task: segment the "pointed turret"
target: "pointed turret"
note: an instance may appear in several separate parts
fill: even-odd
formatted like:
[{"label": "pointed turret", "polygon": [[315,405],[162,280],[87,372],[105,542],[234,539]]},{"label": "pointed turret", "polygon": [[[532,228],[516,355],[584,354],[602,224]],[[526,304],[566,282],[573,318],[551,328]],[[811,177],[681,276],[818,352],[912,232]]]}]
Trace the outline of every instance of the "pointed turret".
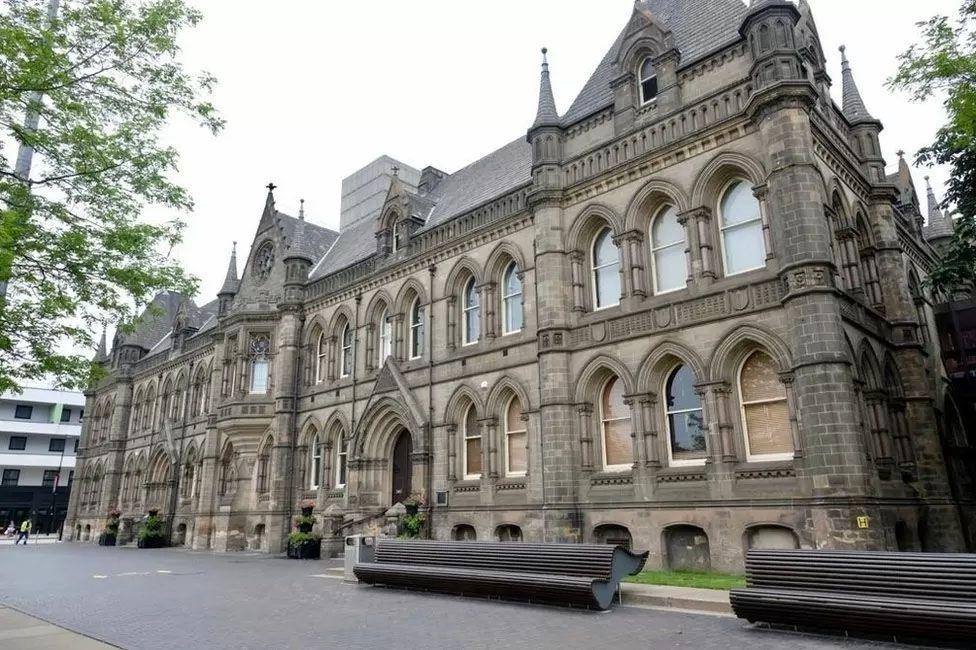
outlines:
[{"label": "pointed turret", "polygon": [[232,247],[232,251],[229,262],[227,271],[224,282],[217,295],[230,294],[236,294],[238,286],[236,250],[236,241],[234,241]]},{"label": "pointed turret", "polygon": [[544,126],[555,126],[559,124],[560,118],[555,103],[550,79],[549,68],[547,58],[547,48],[543,47],[542,52],[543,58],[541,74],[539,96],[537,114],[532,129]]},{"label": "pointed turret", "polygon": [[927,224],[923,230],[923,235],[925,239],[935,245],[948,240],[952,237],[954,230],[953,223],[951,217],[943,214],[938,200],[930,183],[930,179],[927,175],[925,179],[927,191],[927,201],[928,205],[927,218]]},{"label": "pointed turret", "polygon": [[846,46],[841,45],[839,49],[841,53],[842,57],[843,101],[843,115],[853,124],[863,122],[876,121],[870,114],[865,106],[855,82],[849,62],[846,55]]},{"label": "pointed turret", "polygon": [[237,273],[236,246],[236,241],[234,241],[232,250],[224,282],[217,294],[219,302],[218,307],[218,313],[221,315],[229,311],[239,287],[239,283]]},{"label": "pointed turret", "polygon": [[272,225],[277,214],[273,192],[277,186],[272,182],[266,186],[268,190],[264,207],[258,229],[259,232]]},{"label": "pointed turret", "polygon": [[104,325],[100,337],[100,341],[93,360],[96,363],[101,363],[108,360],[108,355],[105,326]]}]

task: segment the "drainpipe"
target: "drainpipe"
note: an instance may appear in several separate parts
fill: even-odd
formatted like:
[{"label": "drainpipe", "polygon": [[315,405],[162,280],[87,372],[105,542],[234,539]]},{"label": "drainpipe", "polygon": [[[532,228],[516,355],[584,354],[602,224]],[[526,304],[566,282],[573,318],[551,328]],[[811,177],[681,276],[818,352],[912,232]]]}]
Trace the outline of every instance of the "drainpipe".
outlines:
[{"label": "drainpipe", "polygon": [[[434,319],[433,304],[433,282],[437,269],[436,265],[432,264],[428,267],[429,275],[428,293],[429,299],[428,317],[430,325],[427,329],[428,347],[428,423],[426,435],[426,445],[429,455],[427,477],[427,489],[428,501],[426,511],[428,524],[427,529],[427,537],[432,538],[433,500],[433,428],[434,416],[433,393],[433,334],[434,328],[433,323]],[[408,328],[410,323],[408,318]]]}]

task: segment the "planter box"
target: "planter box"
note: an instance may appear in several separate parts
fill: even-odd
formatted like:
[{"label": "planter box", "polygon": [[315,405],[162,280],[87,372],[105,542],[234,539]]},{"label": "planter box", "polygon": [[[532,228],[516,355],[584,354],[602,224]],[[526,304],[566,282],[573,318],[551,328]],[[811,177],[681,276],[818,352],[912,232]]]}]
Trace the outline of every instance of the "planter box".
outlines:
[{"label": "planter box", "polygon": [[166,542],[164,537],[157,537],[148,537],[144,539],[140,538],[137,543],[138,548],[162,548],[166,546]]},{"label": "planter box", "polygon": [[102,533],[98,539],[98,545],[103,546],[115,546],[116,544],[117,538],[116,534]]},{"label": "planter box", "polygon": [[315,540],[295,545],[289,542],[287,550],[287,557],[293,559],[319,559],[321,552],[321,540]]}]

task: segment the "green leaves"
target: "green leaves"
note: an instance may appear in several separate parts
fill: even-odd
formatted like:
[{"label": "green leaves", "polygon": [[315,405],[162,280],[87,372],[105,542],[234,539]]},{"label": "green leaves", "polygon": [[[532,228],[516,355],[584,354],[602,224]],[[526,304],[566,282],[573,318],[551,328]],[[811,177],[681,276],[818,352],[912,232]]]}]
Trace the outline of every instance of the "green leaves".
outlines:
[{"label": "green leaves", "polygon": [[937,133],[935,142],[917,153],[916,163],[925,165],[948,164],[953,169],[942,208],[947,212],[952,205],[957,211],[954,236],[927,281],[936,291],[949,295],[956,291],[972,288],[976,281],[976,0],[966,0],[961,7],[959,20],[953,21],[942,15],[918,24],[921,31],[921,44],[916,44],[900,55],[898,72],[887,82],[891,89],[908,91],[916,102],[936,96],[943,97],[948,121]]},{"label": "green leaves", "polygon": [[[185,212],[193,208],[189,194],[171,179],[178,161],[178,152],[159,141],[160,130],[174,114],[187,115],[215,134],[224,126],[208,96],[216,80],[207,73],[188,74],[179,60],[178,34],[198,23],[202,15],[179,0],[63,0],[56,20],[47,19],[48,0],[9,0],[0,17],[0,175],[0,279],[10,283],[0,316],[0,391],[48,375],[65,386],[80,387],[90,379],[91,367],[85,356],[71,350],[92,349],[103,322],[132,321],[138,309],[164,288],[193,295],[197,285],[167,253],[182,238],[183,224],[178,221],[155,225],[138,221],[148,204]],[[35,150],[29,175],[15,170],[17,154],[10,142]],[[24,113],[37,111],[38,127],[25,126]]]}]

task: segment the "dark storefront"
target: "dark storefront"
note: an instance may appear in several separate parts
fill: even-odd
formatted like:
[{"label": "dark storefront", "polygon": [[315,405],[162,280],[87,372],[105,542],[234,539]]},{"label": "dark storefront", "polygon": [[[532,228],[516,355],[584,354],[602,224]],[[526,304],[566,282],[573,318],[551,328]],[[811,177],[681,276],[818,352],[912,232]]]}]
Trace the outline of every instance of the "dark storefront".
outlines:
[{"label": "dark storefront", "polygon": [[[56,493],[52,493],[52,488],[45,486],[0,486],[0,528],[5,529],[12,520],[15,524],[15,528],[19,529],[20,523],[29,516],[32,521],[32,533],[41,534],[58,531],[66,516],[70,489],[66,486],[58,487]],[[54,508],[54,516],[52,522],[52,504]]]}]

